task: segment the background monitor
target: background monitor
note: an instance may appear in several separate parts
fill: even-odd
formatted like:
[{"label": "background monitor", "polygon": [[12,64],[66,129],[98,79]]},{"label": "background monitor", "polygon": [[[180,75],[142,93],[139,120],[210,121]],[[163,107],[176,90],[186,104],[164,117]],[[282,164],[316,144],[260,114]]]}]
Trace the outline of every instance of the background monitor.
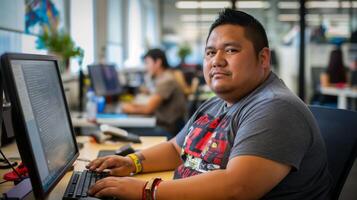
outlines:
[{"label": "background monitor", "polygon": [[116,71],[115,65],[99,64],[97,65],[89,65],[88,68],[92,86],[97,96],[111,96],[118,95],[123,92],[123,88],[119,82],[117,70]]},{"label": "background monitor", "polygon": [[69,169],[79,154],[71,122],[58,68],[58,63],[55,57],[40,55],[18,54],[5,54],[1,56],[1,68],[6,90],[10,100],[14,115],[12,119],[16,142],[23,162],[28,169],[34,195],[38,199],[44,199]]}]

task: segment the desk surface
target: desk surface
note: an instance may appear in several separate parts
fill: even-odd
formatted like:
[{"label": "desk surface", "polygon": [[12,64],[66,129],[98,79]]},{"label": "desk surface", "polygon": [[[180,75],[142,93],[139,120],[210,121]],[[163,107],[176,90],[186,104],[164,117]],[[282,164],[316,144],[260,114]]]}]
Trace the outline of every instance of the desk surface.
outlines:
[{"label": "desk surface", "polygon": [[[77,137],[77,142],[84,142],[84,147],[80,150],[80,154],[78,158],[87,160],[91,160],[96,158],[98,151],[104,149],[113,150],[117,149],[121,146],[127,143],[114,143],[98,144],[91,142],[89,137]],[[48,200],[57,200],[61,199],[64,193],[72,173],[72,170],[65,175],[53,190],[49,196]],[[136,149],[141,149],[146,148],[159,143],[166,141],[166,137],[141,137],[142,144],[133,144],[132,146]],[[169,171],[165,172],[151,173],[135,175],[136,178],[147,180],[153,177],[160,177],[166,180],[172,179],[173,175],[173,171]],[[10,158],[19,157],[19,154],[15,143],[8,146],[2,148],[5,155]],[[80,171],[84,169],[87,162],[78,160],[74,163],[74,168],[76,171]],[[11,189],[13,185],[11,181],[0,185],[0,190],[1,194]],[[4,173],[8,172],[10,170],[0,170],[1,180]]]},{"label": "desk surface", "polygon": [[343,109],[347,109],[348,105],[347,104],[347,98],[357,98],[357,88],[346,87],[342,88],[336,87],[321,87],[320,90],[322,94],[326,95],[330,95],[337,96],[338,98],[338,108]]},{"label": "desk surface", "polygon": [[343,95],[347,97],[357,98],[357,88],[346,87],[342,88],[334,87],[321,87],[321,92],[322,94],[331,95],[340,96],[338,95]]}]

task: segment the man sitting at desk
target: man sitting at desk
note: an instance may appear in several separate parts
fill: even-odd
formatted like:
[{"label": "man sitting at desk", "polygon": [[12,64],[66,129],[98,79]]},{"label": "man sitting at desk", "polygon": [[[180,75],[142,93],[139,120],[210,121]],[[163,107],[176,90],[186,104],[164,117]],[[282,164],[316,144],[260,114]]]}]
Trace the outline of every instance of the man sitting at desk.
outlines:
[{"label": "man sitting at desk", "polygon": [[110,174],[114,176],[126,176],[133,173],[175,170],[175,180],[166,180],[154,179],[147,182],[129,177],[111,177],[100,180],[89,190],[89,194],[97,196],[113,196],[123,199],[259,199],[328,199],[331,182],[327,167],[326,150],[315,120],[306,105],[286,87],[280,79],[270,70],[270,53],[265,30],[257,20],[246,13],[226,8],[211,26],[206,43],[204,62],[204,76],[207,83],[217,96],[205,102],[192,117],[176,138],[127,157],[111,156],[97,159],[89,163],[87,167],[92,170],[110,169]]},{"label": "man sitting at desk", "polygon": [[[144,59],[147,71],[154,81],[155,86],[154,91],[149,98],[147,104],[123,103],[121,106],[122,112],[130,114],[142,114],[149,115],[154,114],[157,120],[158,128],[145,130],[142,129],[138,130],[128,130],[134,132],[140,135],[164,135],[170,139],[175,136],[181,127],[180,124],[183,124],[183,120],[186,113],[186,100],[184,94],[173,75],[168,68],[169,66],[164,52],[159,49],[151,49],[145,54]],[[143,132],[147,132],[147,134]]]}]

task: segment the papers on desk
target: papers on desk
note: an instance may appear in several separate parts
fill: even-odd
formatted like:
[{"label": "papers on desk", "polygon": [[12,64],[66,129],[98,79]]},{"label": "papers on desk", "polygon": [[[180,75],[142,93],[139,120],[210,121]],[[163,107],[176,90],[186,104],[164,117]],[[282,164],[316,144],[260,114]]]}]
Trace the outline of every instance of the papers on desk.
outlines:
[{"label": "papers on desk", "polygon": [[97,114],[97,117],[96,122],[100,124],[106,124],[114,126],[123,127],[155,127],[156,125],[156,118],[154,117],[141,116],[137,115],[117,114]]}]

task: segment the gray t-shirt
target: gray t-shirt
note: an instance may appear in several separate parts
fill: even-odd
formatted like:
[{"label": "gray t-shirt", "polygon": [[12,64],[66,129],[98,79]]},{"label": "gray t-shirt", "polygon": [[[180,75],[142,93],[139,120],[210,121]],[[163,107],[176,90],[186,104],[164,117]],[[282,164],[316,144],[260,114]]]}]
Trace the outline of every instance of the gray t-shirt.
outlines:
[{"label": "gray t-shirt", "polygon": [[186,112],[186,100],[183,92],[179,86],[170,70],[166,70],[165,72],[155,79],[155,89],[154,93],[159,95],[163,100],[155,112],[155,115],[157,119],[157,124],[175,135],[177,133],[176,126],[177,121],[181,119],[185,116]]},{"label": "gray t-shirt", "polygon": [[175,170],[175,178],[182,178],[217,169],[225,169],[229,160],[239,155],[254,155],[292,166],[292,170],[278,185],[265,195],[262,199],[328,199],[331,182],[327,167],[327,157],[325,147],[316,122],[306,105],[295,95],[291,92],[275,74],[271,73],[266,81],[248,95],[230,107],[221,99],[216,97],[209,100],[203,104],[177,136],[177,144],[182,147],[181,157],[184,163]]}]

